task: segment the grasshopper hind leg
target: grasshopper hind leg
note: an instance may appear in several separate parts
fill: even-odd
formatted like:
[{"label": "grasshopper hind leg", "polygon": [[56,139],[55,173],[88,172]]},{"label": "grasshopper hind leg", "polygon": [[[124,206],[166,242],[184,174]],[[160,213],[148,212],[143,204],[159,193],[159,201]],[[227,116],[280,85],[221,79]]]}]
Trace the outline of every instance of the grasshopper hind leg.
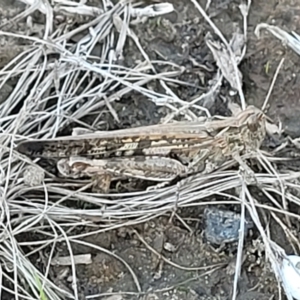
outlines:
[{"label": "grasshopper hind leg", "polygon": [[112,177],[110,174],[106,173],[102,174],[99,174],[92,176],[92,183],[93,181],[92,191],[98,193],[103,193],[105,194],[109,193],[112,179]]}]

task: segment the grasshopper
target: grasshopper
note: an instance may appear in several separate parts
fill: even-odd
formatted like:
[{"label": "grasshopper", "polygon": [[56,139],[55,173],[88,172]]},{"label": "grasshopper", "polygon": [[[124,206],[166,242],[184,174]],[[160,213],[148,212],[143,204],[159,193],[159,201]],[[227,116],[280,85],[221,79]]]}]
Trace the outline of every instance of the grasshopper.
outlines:
[{"label": "grasshopper", "polygon": [[206,173],[211,171],[232,157],[241,163],[240,156],[245,153],[255,151],[261,146],[266,134],[266,119],[264,114],[253,106],[249,106],[247,109],[231,117],[213,117],[203,121],[170,123],[118,130],[99,132],[41,140],[31,140],[22,142],[16,147],[17,151],[30,157],[54,158],[58,160],[57,167],[60,174],[65,177],[72,178],[90,177],[96,179],[99,188],[104,192],[108,192],[112,180],[131,178],[153,181],[161,184],[168,183],[175,179],[199,172]]}]

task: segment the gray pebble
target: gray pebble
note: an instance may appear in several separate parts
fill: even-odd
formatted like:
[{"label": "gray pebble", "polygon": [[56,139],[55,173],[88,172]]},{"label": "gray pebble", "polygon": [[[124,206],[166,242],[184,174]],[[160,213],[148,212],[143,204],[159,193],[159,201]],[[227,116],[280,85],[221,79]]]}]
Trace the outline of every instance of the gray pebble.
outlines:
[{"label": "gray pebble", "polygon": [[[204,222],[205,230],[204,228],[205,237],[209,242],[213,244],[220,245],[226,243],[236,242],[239,238],[240,221],[241,217],[240,214],[231,211],[223,210],[216,208],[206,208],[204,211],[204,216],[205,224]],[[245,236],[247,235],[248,229],[253,228],[253,222],[245,218],[246,220],[244,227],[245,231]]]}]

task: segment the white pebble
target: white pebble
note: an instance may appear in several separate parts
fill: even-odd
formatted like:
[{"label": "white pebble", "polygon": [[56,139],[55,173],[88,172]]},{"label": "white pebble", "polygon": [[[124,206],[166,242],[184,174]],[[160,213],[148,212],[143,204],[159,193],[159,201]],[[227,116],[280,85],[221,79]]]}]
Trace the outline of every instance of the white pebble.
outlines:
[{"label": "white pebble", "polygon": [[283,275],[286,287],[289,291],[292,297],[293,297],[298,300],[300,300],[300,257],[295,255],[290,255],[286,257],[290,260],[284,259],[283,258],[282,267],[282,275]]}]

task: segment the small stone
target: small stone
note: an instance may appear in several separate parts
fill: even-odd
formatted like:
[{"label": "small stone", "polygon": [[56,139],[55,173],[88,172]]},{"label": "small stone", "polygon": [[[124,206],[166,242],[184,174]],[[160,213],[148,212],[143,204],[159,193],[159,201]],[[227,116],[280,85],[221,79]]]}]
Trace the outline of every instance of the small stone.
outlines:
[{"label": "small stone", "polygon": [[164,249],[169,252],[174,253],[176,251],[176,247],[172,244],[168,242],[167,241],[164,245]]},{"label": "small stone", "polygon": [[295,255],[291,255],[284,257],[281,266],[282,275],[285,286],[288,290],[290,294],[294,299],[299,300],[300,300],[300,257]]},{"label": "small stone", "polygon": [[41,185],[43,183],[45,176],[45,175],[44,171],[39,168],[35,166],[27,166],[23,174],[25,184],[32,187]]},{"label": "small stone", "polygon": [[[237,213],[231,211],[223,210],[216,208],[207,208],[204,210],[205,228],[205,238],[211,243],[216,245],[220,245],[226,243],[236,242],[239,238],[239,233],[241,216]],[[253,227],[253,223],[245,218],[245,223],[244,227],[245,231],[246,236],[249,229]]]}]

